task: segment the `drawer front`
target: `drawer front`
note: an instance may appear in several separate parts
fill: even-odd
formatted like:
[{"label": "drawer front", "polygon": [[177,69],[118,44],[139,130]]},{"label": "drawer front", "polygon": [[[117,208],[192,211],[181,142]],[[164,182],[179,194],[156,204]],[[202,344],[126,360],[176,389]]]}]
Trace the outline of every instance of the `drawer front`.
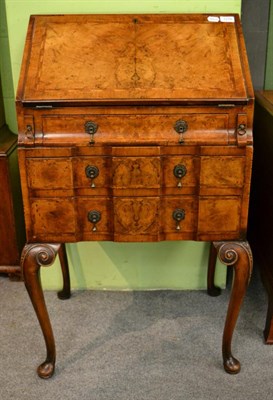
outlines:
[{"label": "drawer front", "polygon": [[243,186],[245,178],[245,157],[223,156],[202,156],[201,159],[200,182],[201,185],[209,187],[236,187],[240,188]]},{"label": "drawer front", "polygon": [[196,193],[198,184],[199,166],[200,162],[198,157],[184,155],[180,156],[176,156],[169,157],[163,157],[162,163],[163,183],[163,190],[165,194],[189,194]]},{"label": "drawer front", "polygon": [[41,116],[42,120],[43,144],[60,143],[86,144],[91,143],[108,145],[127,144],[147,145],[148,144],[177,144],[181,143],[192,144],[199,144],[211,142],[217,144],[228,144],[228,123],[229,115],[224,113],[189,113],[181,111],[181,113],[159,114],[131,114],[99,115],[97,114],[83,115],[50,114]]},{"label": "drawer front", "polygon": [[141,192],[142,194],[155,195],[159,194],[161,185],[161,161],[160,157],[112,157],[112,183],[113,195],[116,196],[137,195],[136,190]]},{"label": "drawer front", "polygon": [[112,238],[113,225],[112,206],[112,200],[109,198],[85,197],[81,197],[76,199],[76,211],[78,228],[77,235],[79,240],[111,240]]},{"label": "drawer front", "polygon": [[77,157],[73,158],[74,183],[74,187],[77,194],[88,194],[97,196],[102,194],[104,195],[108,195],[110,190],[111,182],[111,160],[109,157],[101,156],[96,156],[92,157]]},{"label": "drawer front", "polygon": [[155,239],[160,233],[159,225],[160,215],[160,197],[130,197],[128,198],[124,197],[122,198],[114,198],[114,230],[116,239],[123,241],[132,241],[151,240],[151,237]]},{"label": "drawer front", "polygon": [[162,232],[165,234],[165,239],[170,240],[192,239],[196,237],[195,236],[197,225],[197,219],[198,197],[193,196],[170,197],[163,198],[162,205],[162,210],[163,208],[161,219]]},{"label": "drawer front", "polygon": [[73,186],[73,176],[71,159],[67,158],[51,158],[47,159],[41,158],[30,158],[26,160],[26,165],[28,184],[28,188],[35,190],[65,189],[71,189]]},{"label": "drawer front", "polygon": [[74,241],[73,239],[76,231],[76,223],[74,209],[74,198],[35,198],[30,200],[30,209],[32,225],[31,226],[31,238],[27,238],[30,240],[37,241],[41,240],[54,241],[59,241],[63,238]]},{"label": "drawer front", "polygon": [[205,196],[200,198],[199,203],[199,211],[198,230],[199,234],[206,233],[213,233],[222,234],[223,239],[225,238],[225,234],[229,233],[233,233],[235,237],[238,237],[240,225],[241,205],[241,197],[237,196],[216,197],[216,196]]}]

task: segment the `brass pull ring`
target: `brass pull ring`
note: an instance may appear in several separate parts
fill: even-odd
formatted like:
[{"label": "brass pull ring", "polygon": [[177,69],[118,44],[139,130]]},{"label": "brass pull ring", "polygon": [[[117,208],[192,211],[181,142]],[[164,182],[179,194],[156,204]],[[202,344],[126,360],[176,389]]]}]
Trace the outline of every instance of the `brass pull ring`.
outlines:
[{"label": "brass pull ring", "polygon": [[181,229],[180,224],[181,221],[185,219],[185,216],[186,214],[184,209],[177,209],[175,211],[174,209],[172,216],[173,218],[176,222],[176,230],[180,231],[179,230]]},{"label": "brass pull ring", "polygon": [[95,166],[91,165],[87,165],[89,166],[86,166],[85,171],[86,177],[90,179],[91,181],[91,187],[93,188],[95,187],[95,183],[93,181],[99,174],[99,169]]},{"label": "brass pull ring", "polygon": [[95,232],[97,231],[97,227],[96,225],[101,219],[101,214],[100,212],[96,210],[91,210],[93,211],[89,211],[87,217],[89,222],[91,222],[93,224],[92,231]]},{"label": "brass pull ring", "polygon": [[176,131],[179,135],[179,144],[182,144],[184,141],[183,135],[188,129],[188,125],[186,121],[184,120],[177,120],[174,125],[175,132]]},{"label": "brass pull ring", "polygon": [[97,132],[98,128],[98,124],[92,121],[88,121],[84,123],[85,132],[91,135],[89,144],[93,144],[95,143],[94,138],[94,134]]},{"label": "brass pull ring", "polygon": [[176,178],[178,178],[177,188],[178,187],[182,187],[182,184],[181,179],[186,175],[187,171],[186,166],[182,164],[179,164],[175,166],[173,170],[173,173]]}]

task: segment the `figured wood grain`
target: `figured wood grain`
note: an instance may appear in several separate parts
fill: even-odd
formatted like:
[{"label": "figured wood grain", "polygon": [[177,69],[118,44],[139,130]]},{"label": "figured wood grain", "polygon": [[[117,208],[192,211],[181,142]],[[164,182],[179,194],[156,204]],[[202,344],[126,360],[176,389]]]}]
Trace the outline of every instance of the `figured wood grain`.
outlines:
[{"label": "figured wood grain", "polygon": [[30,200],[30,217],[32,221],[31,228],[31,234],[29,238],[32,241],[43,241],[41,234],[49,237],[53,234],[57,235],[60,231],[62,235],[69,234],[74,234],[76,231],[74,207],[74,198],[59,198],[35,198]]},{"label": "figured wood grain", "polygon": [[220,187],[224,186],[227,187],[242,187],[244,183],[245,179],[244,175],[245,171],[245,157],[219,156],[202,156],[201,159],[201,163],[200,184],[205,186]]},{"label": "figured wood grain", "polygon": [[[25,168],[28,185],[25,189],[31,204],[31,218],[26,220],[31,240],[36,240],[47,232],[57,238],[62,223],[62,234],[70,234],[70,241],[82,240],[80,232],[90,225],[87,220],[88,208],[102,212],[103,217],[99,225],[104,227],[99,233],[107,236],[100,236],[100,240],[106,240],[114,234],[117,229],[127,234],[126,241],[136,241],[133,226],[136,219],[134,200],[138,196],[156,196],[159,212],[154,213],[156,218],[164,220],[168,226],[172,226],[175,234],[175,225],[172,219],[168,222],[175,208],[184,208],[184,202],[188,203],[186,195],[193,195],[192,211],[189,207],[188,215],[198,214],[198,223],[187,223],[193,218],[189,216],[183,225],[190,226],[191,239],[209,239],[214,234],[227,238],[244,236],[246,230],[252,153],[251,147],[244,150],[230,147],[230,156],[224,147],[195,148],[189,148],[190,155],[176,155],[180,150],[178,146],[173,149],[174,155],[161,155],[161,147],[124,146],[113,148],[112,155],[100,157],[61,157],[61,150],[58,150],[59,157],[48,158],[33,157],[33,151],[27,151],[32,157],[25,160]],[[86,168],[91,165],[98,167],[99,175],[92,182],[86,175]],[[152,240],[164,240],[164,233],[171,231],[157,225],[158,234],[151,230]],[[177,165],[185,167],[185,176],[178,180],[173,171]],[[164,211],[172,202],[172,196],[180,196],[181,200],[174,204],[172,210]],[[123,197],[127,198],[124,207],[116,206]],[[137,206],[138,213],[144,213],[143,208]],[[93,240],[96,236],[88,235],[89,240]],[[120,230],[119,226],[126,226],[126,229]],[[146,224],[142,216],[141,224]],[[110,199],[105,202],[105,196]],[[199,211],[196,205],[199,201]],[[176,234],[176,239],[181,238]],[[38,155],[42,154],[38,149]]]},{"label": "figured wood grain", "polygon": [[219,113],[208,114],[204,111],[189,114],[184,110],[177,114],[167,113],[160,115],[141,114],[121,115],[65,115],[59,114],[44,116],[42,122],[43,144],[50,145],[60,143],[64,145],[66,141],[71,142],[77,140],[78,144],[89,144],[90,136],[85,131],[85,122],[91,121],[97,124],[98,129],[94,137],[95,144],[110,144],[117,145],[126,143],[128,135],[132,135],[139,144],[157,144],[172,143],[177,144],[179,141],[179,136],[174,127],[175,123],[179,120],[183,120],[187,122],[188,128],[183,136],[186,143],[196,143],[205,140],[217,144],[224,143],[228,143],[228,115]]},{"label": "figured wood grain", "polygon": [[239,236],[239,226],[241,206],[241,201],[240,197],[230,196],[220,197],[222,196],[201,196],[199,204],[199,215],[198,230],[201,234],[204,233],[221,233],[224,237],[226,232],[233,232],[234,238]]},{"label": "figured wood grain", "polygon": [[72,167],[71,160],[62,158],[52,158],[48,159],[40,158],[34,158],[26,160],[26,166],[28,173],[28,186],[32,189],[67,189],[72,188],[73,184]]},{"label": "figured wood grain", "polygon": [[159,202],[159,198],[154,198],[146,197],[142,198],[138,197],[132,198],[123,198],[115,199],[114,204],[114,216],[115,230],[116,234],[122,234],[128,236],[128,234],[133,236],[142,234],[157,235],[159,231],[159,210],[160,206]]},{"label": "figured wood grain", "polygon": [[122,157],[118,158],[113,156],[112,163],[112,184],[114,189],[128,189],[132,188],[136,189],[147,188],[159,188],[161,180],[161,172],[160,157],[147,158],[149,157]]},{"label": "figured wood grain", "polygon": [[29,63],[26,75],[21,79],[26,79],[26,86],[21,81],[18,99],[25,101],[62,101],[66,102],[79,100],[87,102],[117,100],[157,100],[167,98],[171,100],[192,99],[226,99],[241,100],[248,97],[248,91],[243,78],[242,60],[239,55],[241,43],[236,39],[240,33],[235,22],[238,17],[234,15],[234,23],[219,23],[209,22],[206,15],[170,15],[166,16],[152,15],[141,16],[137,15],[110,15],[101,17],[84,15],[72,16],[45,16],[38,18],[33,17],[29,27],[25,53],[28,54]]}]

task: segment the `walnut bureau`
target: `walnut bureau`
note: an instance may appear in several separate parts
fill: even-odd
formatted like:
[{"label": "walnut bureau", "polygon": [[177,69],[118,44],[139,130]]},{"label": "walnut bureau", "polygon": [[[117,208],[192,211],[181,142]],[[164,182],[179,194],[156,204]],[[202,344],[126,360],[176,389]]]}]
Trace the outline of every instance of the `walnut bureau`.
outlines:
[{"label": "walnut bureau", "polygon": [[252,269],[252,256],[246,237],[252,158],[252,145],[253,93],[239,17],[235,15],[161,15],[37,15],[30,18],[17,95],[19,159],[27,237],[21,260],[25,283],[41,326],[47,349],[46,361],[37,368],[39,376],[46,379],[54,373],[55,359],[54,338],[39,278],[40,267],[51,265],[57,254],[61,255],[64,278],[64,289],[59,296],[69,297],[69,276],[64,244],[81,241],[99,241],[103,240],[133,242],[172,240],[208,241],[212,243],[209,264],[210,280],[211,284],[217,252],[223,264],[234,266],[235,276],[223,336],[223,360],[225,370],[230,373],[239,373],[241,363],[232,356],[231,342],[236,322]]}]

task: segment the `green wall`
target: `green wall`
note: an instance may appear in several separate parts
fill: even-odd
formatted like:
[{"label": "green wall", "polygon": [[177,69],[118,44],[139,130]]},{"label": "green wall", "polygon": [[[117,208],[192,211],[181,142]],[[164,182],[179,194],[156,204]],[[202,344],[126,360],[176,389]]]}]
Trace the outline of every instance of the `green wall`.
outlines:
[{"label": "green wall", "polygon": [[16,122],[16,116],[14,102],[14,90],[12,74],[11,69],[11,60],[10,56],[8,36],[6,16],[5,9],[5,4],[4,0],[0,0],[0,69],[2,84],[2,91],[4,99],[4,106],[7,122],[12,130],[16,132],[17,127]]},{"label": "green wall", "polygon": [[267,51],[266,76],[265,74],[265,89],[272,90],[273,90],[273,0],[271,0],[270,7],[269,28],[268,38]]},{"label": "green wall", "polygon": [[[68,254],[73,288],[116,289],[120,290],[133,289],[199,289],[206,288],[206,278],[208,251],[208,243],[180,242],[141,243],[129,243],[92,242],[67,245]],[[223,1],[215,0],[155,0],[114,0],[110,1],[102,0],[93,1],[83,0],[74,1],[68,0],[0,0],[6,7],[7,30],[5,31],[6,45],[1,48],[1,59],[6,58],[4,71],[2,61],[0,64],[5,80],[10,81],[4,96],[7,123],[14,132],[17,130],[14,107],[14,90],[17,86],[24,43],[28,21],[30,14],[75,13],[197,13],[240,13],[241,7],[241,0],[227,0]],[[61,279],[58,259],[52,267],[42,269],[42,280],[45,288],[54,289],[60,287]],[[216,280],[218,285],[225,286],[226,268],[218,263]]]}]

